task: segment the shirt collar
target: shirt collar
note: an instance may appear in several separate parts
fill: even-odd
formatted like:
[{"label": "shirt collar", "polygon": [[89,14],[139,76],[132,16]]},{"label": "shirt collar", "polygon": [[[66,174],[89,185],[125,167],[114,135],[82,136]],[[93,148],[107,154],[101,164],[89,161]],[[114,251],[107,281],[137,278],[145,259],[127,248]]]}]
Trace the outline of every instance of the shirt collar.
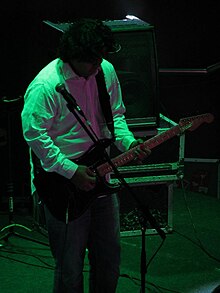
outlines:
[{"label": "shirt collar", "polygon": [[[64,62],[60,59],[59,58],[58,64],[60,72],[62,75],[64,79],[64,80],[75,79],[75,80],[79,79],[83,79],[83,77],[79,76],[74,72],[72,68],[69,64]],[[89,79],[93,76],[97,75],[98,73],[101,69],[100,67],[95,71],[97,72],[95,72],[90,76],[89,76],[88,80]]]}]

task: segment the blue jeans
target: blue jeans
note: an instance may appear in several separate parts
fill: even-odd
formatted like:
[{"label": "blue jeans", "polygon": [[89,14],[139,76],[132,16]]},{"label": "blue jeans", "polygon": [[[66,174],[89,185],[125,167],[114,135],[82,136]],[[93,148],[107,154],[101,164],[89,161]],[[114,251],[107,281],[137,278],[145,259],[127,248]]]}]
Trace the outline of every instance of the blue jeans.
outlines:
[{"label": "blue jeans", "polygon": [[83,287],[83,271],[86,248],[88,249],[88,256],[90,268],[89,277],[89,293],[115,293],[119,276],[120,256],[120,231],[119,204],[117,195],[113,195],[107,196],[95,199],[89,208],[83,215],[67,224],[58,220],[52,216],[46,206],[44,206],[50,246],[55,261],[54,288],[53,293],[80,293],[84,292]]}]

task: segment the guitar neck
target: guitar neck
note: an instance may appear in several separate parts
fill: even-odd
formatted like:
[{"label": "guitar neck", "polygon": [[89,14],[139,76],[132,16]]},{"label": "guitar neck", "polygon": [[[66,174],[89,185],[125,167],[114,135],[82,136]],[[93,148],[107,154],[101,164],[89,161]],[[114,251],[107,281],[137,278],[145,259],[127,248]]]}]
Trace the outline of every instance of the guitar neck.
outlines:
[{"label": "guitar neck", "polygon": [[[151,138],[143,143],[143,146],[152,149],[164,142],[177,135],[181,133],[181,129],[179,125],[176,125],[168,130]],[[117,167],[123,166],[133,161],[136,157],[136,153],[135,151],[137,150],[138,146],[136,146],[128,151],[123,153],[116,157],[112,159],[112,163]],[[112,166],[107,162],[103,164],[99,166],[98,166],[97,170],[100,176],[102,177],[109,173],[113,170]]]}]

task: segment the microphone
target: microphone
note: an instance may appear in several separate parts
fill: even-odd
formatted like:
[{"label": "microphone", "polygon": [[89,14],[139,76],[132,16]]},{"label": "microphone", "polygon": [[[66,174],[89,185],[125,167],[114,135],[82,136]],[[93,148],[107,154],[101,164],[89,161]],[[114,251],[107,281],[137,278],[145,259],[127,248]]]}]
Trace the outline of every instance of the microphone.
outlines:
[{"label": "microphone", "polygon": [[78,112],[82,115],[83,115],[83,113],[81,109],[78,104],[77,104],[75,99],[66,89],[64,84],[60,83],[58,84],[57,84],[55,88],[58,93],[62,94],[62,95],[67,102],[69,104],[73,105],[75,109],[77,109]]}]

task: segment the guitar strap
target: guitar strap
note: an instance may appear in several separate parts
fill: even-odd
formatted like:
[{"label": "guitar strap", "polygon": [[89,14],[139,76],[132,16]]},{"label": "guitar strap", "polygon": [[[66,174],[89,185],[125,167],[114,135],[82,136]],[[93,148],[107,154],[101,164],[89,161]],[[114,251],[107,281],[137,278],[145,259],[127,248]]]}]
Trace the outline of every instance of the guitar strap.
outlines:
[{"label": "guitar strap", "polygon": [[110,97],[107,91],[104,74],[102,68],[96,76],[96,80],[98,88],[100,104],[106,121],[107,126],[112,136],[112,140],[115,141],[114,126],[113,118],[111,108],[110,101]]}]

